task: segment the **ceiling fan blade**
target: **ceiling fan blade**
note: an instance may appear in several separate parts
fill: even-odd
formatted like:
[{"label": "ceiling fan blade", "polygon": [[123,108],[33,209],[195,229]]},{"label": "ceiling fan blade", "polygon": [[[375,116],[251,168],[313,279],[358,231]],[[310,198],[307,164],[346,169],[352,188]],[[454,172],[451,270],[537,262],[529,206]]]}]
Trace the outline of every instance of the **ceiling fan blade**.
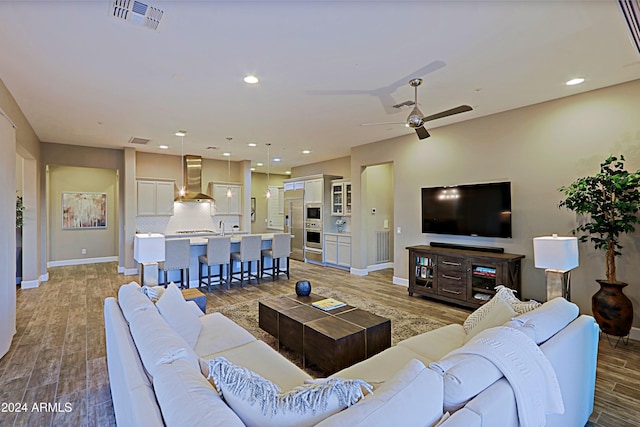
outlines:
[{"label": "ceiling fan blade", "polygon": [[420,140],[426,139],[426,138],[430,137],[430,135],[428,131],[422,126],[415,128],[415,130],[417,135]]},{"label": "ceiling fan blade", "polygon": [[467,105],[463,105],[444,111],[428,116],[424,117],[423,120],[425,122],[442,118],[461,113],[469,111],[472,111],[472,107]]},{"label": "ceiling fan blade", "polygon": [[369,126],[380,125],[399,124],[406,125],[406,122],[376,122],[374,123],[364,123],[360,125],[363,126]]}]

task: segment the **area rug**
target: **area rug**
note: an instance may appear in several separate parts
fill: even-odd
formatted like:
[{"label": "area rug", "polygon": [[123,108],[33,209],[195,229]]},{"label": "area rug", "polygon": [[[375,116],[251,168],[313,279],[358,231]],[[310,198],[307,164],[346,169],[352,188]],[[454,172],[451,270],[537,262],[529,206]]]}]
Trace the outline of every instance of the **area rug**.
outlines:
[{"label": "area rug", "polygon": [[[391,320],[392,332],[392,346],[405,339],[446,325],[442,322],[422,316],[411,314],[401,310],[383,305],[352,294],[323,287],[313,289],[314,293],[346,302],[351,305]],[[224,306],[217,309],[209,309],[208,312],[218,311],[248,331],[258,339],[263,341],[276,350],[278,349],[276,338],[259,328],[258,321],[258,302],[279,297],[270,297]],[[284,349],[280,349],[280,353],[302,369],[302,363],[301,357]],[[324,374],[309,368],[305,370],[312,376],[320,376]]]}]

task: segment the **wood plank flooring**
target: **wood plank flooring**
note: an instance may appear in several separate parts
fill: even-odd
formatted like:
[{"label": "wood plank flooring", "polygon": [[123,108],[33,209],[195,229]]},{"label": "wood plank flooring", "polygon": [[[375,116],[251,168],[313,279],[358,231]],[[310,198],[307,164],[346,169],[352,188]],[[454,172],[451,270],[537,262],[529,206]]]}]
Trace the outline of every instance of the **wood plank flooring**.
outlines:
[{"label": "wood plank flooring", "polygon": [[[0,361],[0,405],[17,404],[28,411],[0,412],[0,426],[110,426],[115,424],[105,357],[103,302],[106,297],[115,296],[120,285],[138,278],[117,274],[115,263],[50,268],[50,280],[36,289],[17,290],[17,331],[9,352]],[[392,270],[382,270],[363,277],[355,276],[340,270],[291,261],[291,280],[264,281],[259,285],[234,286],[229,290],[213,289],[207,296],[207,307],[210,312],[221,306],[293,291],[295,282],[303,279],[311,281],[312,285],[340,289],[414,314],[427,316],[448,323],[461,323],[471,311],[417,297],[409,297],[406,288],[392,285]],[[600,341],[596,389],[595,408],[588,425],[592,427],[615,427],[640,426],[640,342],[633,341],[613,349],[604,337]]]}]

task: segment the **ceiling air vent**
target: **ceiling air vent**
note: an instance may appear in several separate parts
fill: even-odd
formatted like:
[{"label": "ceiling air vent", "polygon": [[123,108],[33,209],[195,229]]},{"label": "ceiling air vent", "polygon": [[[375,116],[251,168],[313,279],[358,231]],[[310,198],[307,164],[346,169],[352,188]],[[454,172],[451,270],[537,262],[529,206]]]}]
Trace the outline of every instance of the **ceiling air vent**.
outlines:
[{"label": "ceiling air vent", "polygon": [[633,41],[638,52],[640,53],[640,0],[619,0],[619,4],[626,21],[629,28],[631,37]]},{"label": "ceiling air vent", "polygon": [[145,145],[151,140],[149,139],[133,137],[128,141],[128,142],[132,144],[143,145]]},{"label": "ceiling air vent", "polygon": [[146,4],[142,2],[133,0],[112,0],[110,11],[111,15],[117,18],[122,19],[137,25],[146,27],[156,31],[164,13],[161,9]]}]

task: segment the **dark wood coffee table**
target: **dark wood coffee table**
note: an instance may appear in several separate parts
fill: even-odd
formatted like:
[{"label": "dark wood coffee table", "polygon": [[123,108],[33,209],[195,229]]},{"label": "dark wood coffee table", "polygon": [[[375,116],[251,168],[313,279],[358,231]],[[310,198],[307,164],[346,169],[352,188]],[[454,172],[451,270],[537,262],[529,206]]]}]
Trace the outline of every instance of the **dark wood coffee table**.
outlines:
[{"label": "dark wood coffee table", "polygon": [[312,365],[325,373],[330,374],[370,357],[391,346],[391,321],[387,319],[349,305],[325,312],[312,306],[313,302],[324,299],[326,297],[312,293],[309,297],[300,297],[294,294],[259,302],[259,326],[278,340],[278,345],[301,355],[303,360],[303,366]]}]

